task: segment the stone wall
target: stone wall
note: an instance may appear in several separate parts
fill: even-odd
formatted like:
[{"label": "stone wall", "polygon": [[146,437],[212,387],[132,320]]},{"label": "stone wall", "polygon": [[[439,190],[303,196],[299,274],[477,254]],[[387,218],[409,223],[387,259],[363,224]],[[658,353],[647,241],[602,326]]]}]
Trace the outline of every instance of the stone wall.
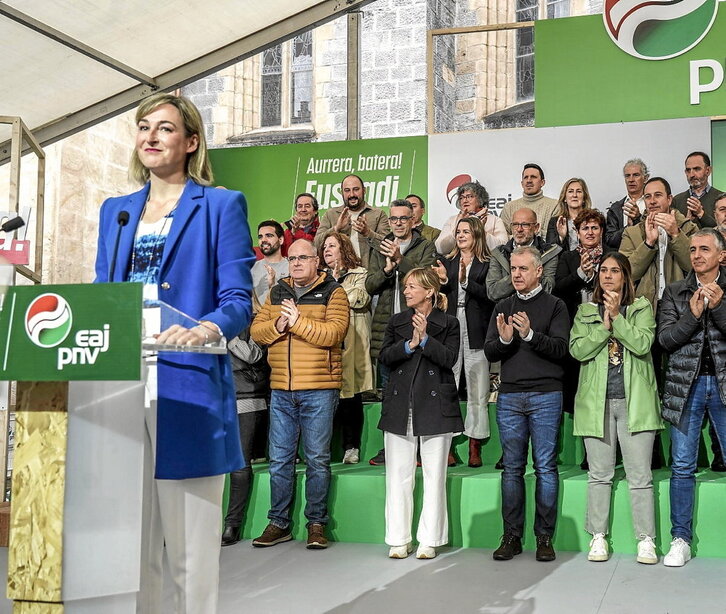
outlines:
[{"label": "stone wall", "polygon": [[[454,36],[436,36],[433,40],[434,50],[433,55],[434,73],[434,128],[436,132],[446,132],[454,129],[456,113],[456,40]],[[428,6],[427,24],[430,29],[450,28],[455,26],[457,13],[456,0],[433,0]]]},{"label": "stone wall", "polygon": [[[128,162],[133,148],[135,133],[133,110],[63,140],[46,148],[45,233],[43,241],[43,283],[83,283],[93,281],[98,227],[98,215],[101,204],[108,197],[128,193],[137,189],[128,179]],[[21,166],[21,206],[27,204],[33,208],[27,238],[34,242],[37,210],[35,188],[37,167],[31,156],[24,156]],[[4,187],[0,208],[6,209],[9,165],[4,165],[0,170],[0,185]]]},{"label": "stone wall", "polygon": [[375,138],[426,134],[426,58],[427,0],[379,0],[364,7],[364,15],[361,39],[361,138]]}]

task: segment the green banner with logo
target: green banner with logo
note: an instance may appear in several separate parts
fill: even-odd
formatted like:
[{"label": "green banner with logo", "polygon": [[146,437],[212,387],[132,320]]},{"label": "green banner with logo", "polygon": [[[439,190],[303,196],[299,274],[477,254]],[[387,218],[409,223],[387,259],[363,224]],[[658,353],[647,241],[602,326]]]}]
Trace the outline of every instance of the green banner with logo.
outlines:
[{"label": "green banner with logo", "polygon": [[393,199],[404,197],[410,193],[427,194],[427,136],[344,141],[218,149],[210,151],[216,184],[228,188],[242,191],[247,198],[250,228],[254,236],[258,222],[268,219],[275,219],[282,223],[292,216],[295,195],[308,191],[317,197],[322,215],[327,207],[341,205],[340,184],[346,174],[359,174],[366,185],[368,204],[377,207],[387,207]]},{"label": "green banner with logo", "polygon": [[129,283],[108,284],[21,286],[10,288],[4,298],[0,312],[0,380],[33,381],[116,380],[127,381],[140,380],[141,341],[141,313],[142,285]]},{"label": "green banner with logo", "polygon": [[535,123],[537,127],[592,124],[721,115],[726,111],[726,85],[724,78],[726,59],[726,2],[682,0],[665,3],[653,3],[631,0],[605,0],[603,15],[537,21],[535,28]]}]

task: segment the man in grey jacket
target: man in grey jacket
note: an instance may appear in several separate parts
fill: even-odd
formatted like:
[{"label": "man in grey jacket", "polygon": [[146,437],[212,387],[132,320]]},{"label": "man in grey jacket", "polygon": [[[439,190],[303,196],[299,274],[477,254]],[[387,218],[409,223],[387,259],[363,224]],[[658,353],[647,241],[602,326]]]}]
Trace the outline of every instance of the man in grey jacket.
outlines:
[{"label": "man in grey jacket", "polygon": [[664,566],[682,567],[691,557],[691,543],[693,535],[693,514],[698,446],[704,415],[708,413],[722,448],[726,440],[726,319],[726,306],[722,300],[726,286],[726,275],[721,271],[720,263],[726,255],[726,245],[721,234],[709,227],[696,232],[690,240],[690,257],[693,270],[683,279],[667,286],[658,308],[658,340],[663,349],[670,354],[663,395],[662,416],[672,425],[670,429],[672,462],[672,474],[670,483],[671,534],[673,539],[668,553],[664,559]]},{"label": "man in grey jacket", "polygon": [[534,212],[527,208],[522,208],[513,213],[511,225],[513,236],[507,243],[492,250],[489,269],[486,280],[487,294],[490,300],[496,302],[514,294],[515,290],[512,284],[510,268],[510,258],[513,251],[518,247],[532,246],[540,252],[543,270],[541,285],[546,292],[551,293],[555,284],[555,276],[557,268],[558,256],[562,250],[560,246],[548,244],[538,235],[540,225]]}]

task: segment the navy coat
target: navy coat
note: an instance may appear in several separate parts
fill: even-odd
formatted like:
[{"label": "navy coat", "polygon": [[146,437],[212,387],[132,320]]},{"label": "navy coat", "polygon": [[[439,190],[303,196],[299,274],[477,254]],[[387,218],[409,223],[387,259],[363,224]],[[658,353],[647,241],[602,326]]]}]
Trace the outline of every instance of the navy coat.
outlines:
[{"label": "navy coat", "polygon": [[[483,349],[485,342],[489,321],[494,308],[494,302],[487,297],[486,279],[489,268],[489,261],[482,262],[474,258],[468,275],[464,303],[469,343],[469,349]],[[445,258],[441,260],[447,272],[448,282],[441,287],[441,291],[446,294],[448,303],[447,313],[455,317],[457,314],[458,294],[461,289],[459,284],[460,254],[452,259]]]},{"label": "navy coat", "polygon": [[[250,324],[252,286],[250,269],[254,261],[245,198],[240,192],[201,186],[189,180],[179,201],[163,251],[158,289],[159,299],[195,318],[216,323],[229,340]],[[245,466],[240,446],[235,396],[229,359],[226,355],[212,355],[188,353],[160,353],[158,363],[157,447],[155,477],[161,479],[184,479],[224,474]],[[127,280],[136,230],[149,192],[148,182],[140,191],[129,195],[107,199],[101,207],[95,282],[122,282]],[[121,229],[117,261],[113,279],[108,279],[118,227],[118,215],[122,211],[129,212],[129,223]]]},{"label": "navy coat", "polygon": [[413,435],[424,436],[463,432],[463,424],[457,390],[452,369],[458,356],[460,339],[458,320],[436,308],[428,315],[427,331],[428,339],[424,348],[417,347],[411,355],[406,353],[404,343],[412,338],[413,331],[412,318],[414,313],[411,308],[390,317],[386,330],[379,360],[391,369],[382,404],[382,414],[377,428],[399,435],[406,435],[409,409],[413,409]]}]

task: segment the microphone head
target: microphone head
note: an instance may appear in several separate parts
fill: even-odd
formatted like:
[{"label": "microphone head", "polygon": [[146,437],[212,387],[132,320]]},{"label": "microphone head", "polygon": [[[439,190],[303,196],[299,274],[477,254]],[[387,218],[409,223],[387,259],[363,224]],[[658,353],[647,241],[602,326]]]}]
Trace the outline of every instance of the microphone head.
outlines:
[{"label": "microphone head", "polygon": [[118,213],[117,221],[119,225],[124,226],[128,223],[129,219],[129,212],[124,210],[123,210]]},{"label": "microphone head", "polygon": [[10,219],[0,226],[0,230],[7,233],[11,232],[18,229],[25,225],[24,221],[19,215]]}]

